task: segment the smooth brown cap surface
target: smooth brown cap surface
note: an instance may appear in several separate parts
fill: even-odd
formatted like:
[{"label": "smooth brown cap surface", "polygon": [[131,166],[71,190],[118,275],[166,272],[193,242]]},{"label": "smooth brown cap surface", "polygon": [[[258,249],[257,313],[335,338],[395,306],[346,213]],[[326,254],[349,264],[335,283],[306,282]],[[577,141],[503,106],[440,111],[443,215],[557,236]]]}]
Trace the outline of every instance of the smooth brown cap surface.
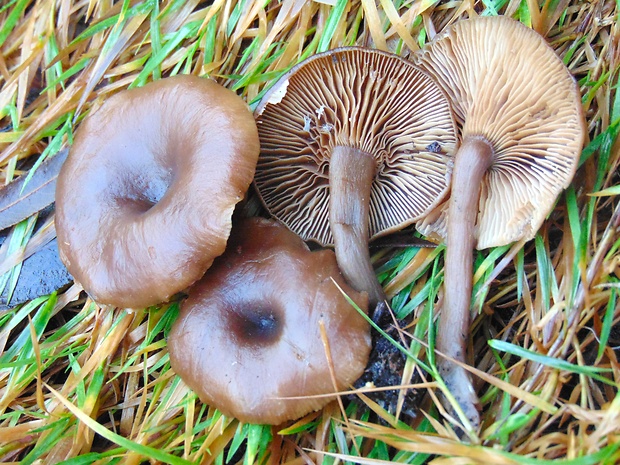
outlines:
[{"label": "smooth brown cap surface", "polygon": [[446,96],[430,77],[407,61],[389,53],[349,46],[316,55],[296,66],[276,83],[265,96],[255,112],[261,143],[261,153],[257,167],[255,184],[264,203],[271,213],[304,239],[313,240],[325,245],[334,243],[329,226],[329,163],[332,149],[339,145],[356,148],[375,157],[377,170],[370,197],[370,238],[402,228],[413,222],[440,201],[448,186],[451,159],[456,147],[456,129]]},{"label": "smooth brown cap surface", "polygon": [[334,252],[327,250],[311,252],[302,240],[275,221],[253,218],[234,226],[226,253],[218,258],[204,277],[190,289],[190,297],[181,305],[181,312],[169,336],[168,343],[172,367],[203,401],[244,422],[277,424],[321,408],[335,398],[284,399],[290,397],[333,393],[336,389],[332,383],[325,348],[322,341],[320,323],[324,325],[339,389],[345,389],[361,375],[367,363],[371,344],[368,323],[345,299],[332,279],[366,312],[367,295],[356,292],[346,285],[337,267]]},{"label": "smooth brown cap surface", "polygon": [[126,307],[144,307],[165,301],[200,278],[216,256],[223,253],[230,230],[232,210],[243,197],[253,177],[259,146],[255,122],[247,106],[237,95],[210,80],[191,76],[177,76],[118,93],[81,124],[57,182],[56,201],[56,226],[61,257],[73,276],[97,302]]},{"label": "smooth brown cap surface", "polygon": [[[459,21],[438,36],[417,55],[416,63],[435,77],[449,96],[464,140],[471,136],[485,138],[492,146],[495,153],[492,167],[486,173],[481,190],[478,221],[478,248],[482,249],[533,237],[552,207],[558,194],[569,184],[574,174],[586,132],[579,89],[573,77],[560,59],[539,34],[510,17],[483,17]],[[425,234],[436,231],[445,238],[445,206],[441,214],[426,219],[418,228]]]}]

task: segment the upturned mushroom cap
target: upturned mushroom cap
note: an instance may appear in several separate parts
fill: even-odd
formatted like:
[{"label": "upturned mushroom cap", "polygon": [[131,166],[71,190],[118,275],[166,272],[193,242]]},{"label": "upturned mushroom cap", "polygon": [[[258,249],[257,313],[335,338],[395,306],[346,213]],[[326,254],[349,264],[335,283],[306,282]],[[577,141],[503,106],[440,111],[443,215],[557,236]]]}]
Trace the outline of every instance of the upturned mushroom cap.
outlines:
[{"label": "upturned mushroom cap", "polygon": [[417,63],[434,75],[449,95],[460,125],[462,142],[455,156],[449,203],[424,224],[419,226],[423,231],[438,230],[447,238],[444,273],[445,298],[437,331],[436,349],[447,357],[438,358],[439,371],[472,427],[479,426],[478,400],[468,372],[450,360],[465,361],[466,343],[469,332],[472,285],[473,249],[502,245],[533,236],[550,210],[558,194],[572,179],[585,135],[585,127],[578,88],[570,73],[541,36],[518,22],[506,17],[481,17],[457,22],[425,48],[418,56]]},{"label": "upturned mushroom cap", "polygon": [[[478,210],[476,247],[480,249],[503,245],[522,239],[532,239],[546,217],[560,192],[570,183],[575,172],[586,131],[579,89],[568,69],[539,34],[509,17],[480,17],[458,22],[439,35],[414,58],[415,63],[434,76],[450,98],[464,140],[468,137],[482,137],[494,148],[492,166],[484,176]],[[447,204],[443,204],[440,215],[436,212],[417,226],[425,234],[435,231],[445,238]]]},{"label": "upturned mushroom cap", "polygon": [[216,256],[223,253],[231,227],[231,218],[234,207],[243,197],[253,177],[259,146],[255,123],[247,105],[235,94],[210,80],[191,76],[180,76],[157,81],[113,96],[80,125],[68,158],[58,177],[56,196],[56,226],[61,256],[69,271],[97,302],[126,307],[143,307],[165,301],[200,278]]},{"label": "upturned mushroom cap", "polygon": [[[182,304],[180,314],[171,331],[168,342],[172,367],[203,401],[244,422],[277,424],[319,409],[334,397],[291,399],[286,397],[310,396],[331,393],[348,387],[363,373],[370,350],[369,327],[365,320],[347,301],[332,280],[336,282],[365,311],[367,296],[356,292],[346,285],[337,267],[333,251],[326,250],[310,252],[304,242],[280,224],[269,220],[254,218],[235,226],[225,254],[218,258],[202,279],[190,289],[190,297]],[[321,336],[321,323],[324,327],[337,384],[332,383],[326,347]]]},{"label": "upturned mushroom cap", "polygon": [[385,295],[375,276],[368,250],[369,239],[398,229],[412,223],[441,200],[448,186],[451,157],[457,141],[455,124],[445,95],[430,77],[407,61],[395,55],[374,50],[350,47],[319,54],[299,64],[275,84],[256,110],[261,149],[255,180],[255,184],[265,205],[270,212],[303,238],[334,246],[339,267],[347,280],[356,290],[368,292],[371,308],[386,299]]},{"label": "upturned mushroom cap", "polygon": [[318,54],[294,67],[275,84],[265,96],[255,111],[261,146],[255,181],[260,197],[269,211],[305,240],[313,240],[323,245],[334,244],[329,222],[329,166],[333,149],[339,145],[358,149],[371,155],[377,168],[371,189],[369,233],[371,238],[397,230],[412,223],[439,202],[448,188],[450,161],[457,143],[455,125],[445,95],[430,77],[409,62],[393,54],[356,47],[346,47]]}]

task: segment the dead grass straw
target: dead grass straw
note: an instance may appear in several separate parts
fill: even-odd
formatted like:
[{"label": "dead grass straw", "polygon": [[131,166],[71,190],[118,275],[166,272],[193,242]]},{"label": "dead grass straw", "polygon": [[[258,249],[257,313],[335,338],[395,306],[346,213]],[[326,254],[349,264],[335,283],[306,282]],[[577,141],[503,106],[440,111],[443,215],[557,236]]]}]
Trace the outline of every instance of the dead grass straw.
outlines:
[{"label": "dead grass straw", "polygon": [[[6,183],[71,142],[73,131],[90,111],[112,94],[150,80],[179,73],[208,75],[253,103],[280,74],[305,57],[338,46],[355,44],[389,50],[407,57],[448,24],[473,14],[506,14],[518,18],[545,36],[579,81],[590,135],[577,176],[533,242],[482,252],[476,262],[477,311],[472,336],[476,380],[483,403],[483,430],[461,442],[454,426],[437,415],[436,396],[427,396],[418,422],[406,426],[371,404],[374,414],[345,403],[346,422],[337,403],[293,423],[275,428],[241,424],[200,403],[170,369],[164,338],[176,313],[176,304],[136,311],[97,306],[74,286],[62,294],[36,300],[0,315],[0,460],[4,462],[84,464],[89,463],[269,463],[296,464],[348,462],[374,464],[390,461],[418,464],[552,463],[591,464],[620,462],[619,332],[620,306],[620,146],[616,140],[620,127],[618,2],[594,0],[586,2],[568,0],[400,1],[283,0],[278,2],[123,1],[10,0],[0,8],[0,180]],[[418,339],[414,349],[423,357],[441,276],[441,251],[383,251],[377,254],[382,278],[400,316],[411,314],[418,325],[405,329]],[[12,232],[22,239],[18,248],[46,242],[22,224]],[[437,383],[428,383],[429,395]]]}]

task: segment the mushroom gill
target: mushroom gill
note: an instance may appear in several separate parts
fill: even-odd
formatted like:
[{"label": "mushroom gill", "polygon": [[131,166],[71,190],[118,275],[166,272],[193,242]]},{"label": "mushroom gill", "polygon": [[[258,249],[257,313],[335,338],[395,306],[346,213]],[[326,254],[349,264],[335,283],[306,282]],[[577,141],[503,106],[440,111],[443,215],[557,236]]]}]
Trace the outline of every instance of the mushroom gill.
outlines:
[{"label": "mushroom gill", "polygon": [[255,112],[261,145],[255,183],[262,201],[271,213],[304,239],[316,241],[323,245],[334,245],[338,263],[346,279],[356,290],[369,292],[371,308],[386,297],[374,274],[368,250],[368,239],[395,231],[414,222],[440,201],[448,186],[451,158],[456,146],[456,129],[446,97],[431,78],[407,61],[395,55],[368,49],[348,47],[319,54],[299,64],[279,80],[264,97]]}]

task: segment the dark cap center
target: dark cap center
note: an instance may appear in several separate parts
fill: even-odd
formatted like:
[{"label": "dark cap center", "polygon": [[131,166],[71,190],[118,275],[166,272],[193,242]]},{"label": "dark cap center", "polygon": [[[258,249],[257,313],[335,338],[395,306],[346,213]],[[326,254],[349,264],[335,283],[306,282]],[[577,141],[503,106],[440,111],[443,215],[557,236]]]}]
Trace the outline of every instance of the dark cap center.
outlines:
[{"label": "dark cap center", "polygon": [[234,336],[240,344],[256,346],[264,346],[273,344],[278,340],[282,332],[283,326],[283,319],[277,311],[269,306],[261,305],[254,305],[250,303],[231,309],[229,316],[229,325],[232,330]]}]

